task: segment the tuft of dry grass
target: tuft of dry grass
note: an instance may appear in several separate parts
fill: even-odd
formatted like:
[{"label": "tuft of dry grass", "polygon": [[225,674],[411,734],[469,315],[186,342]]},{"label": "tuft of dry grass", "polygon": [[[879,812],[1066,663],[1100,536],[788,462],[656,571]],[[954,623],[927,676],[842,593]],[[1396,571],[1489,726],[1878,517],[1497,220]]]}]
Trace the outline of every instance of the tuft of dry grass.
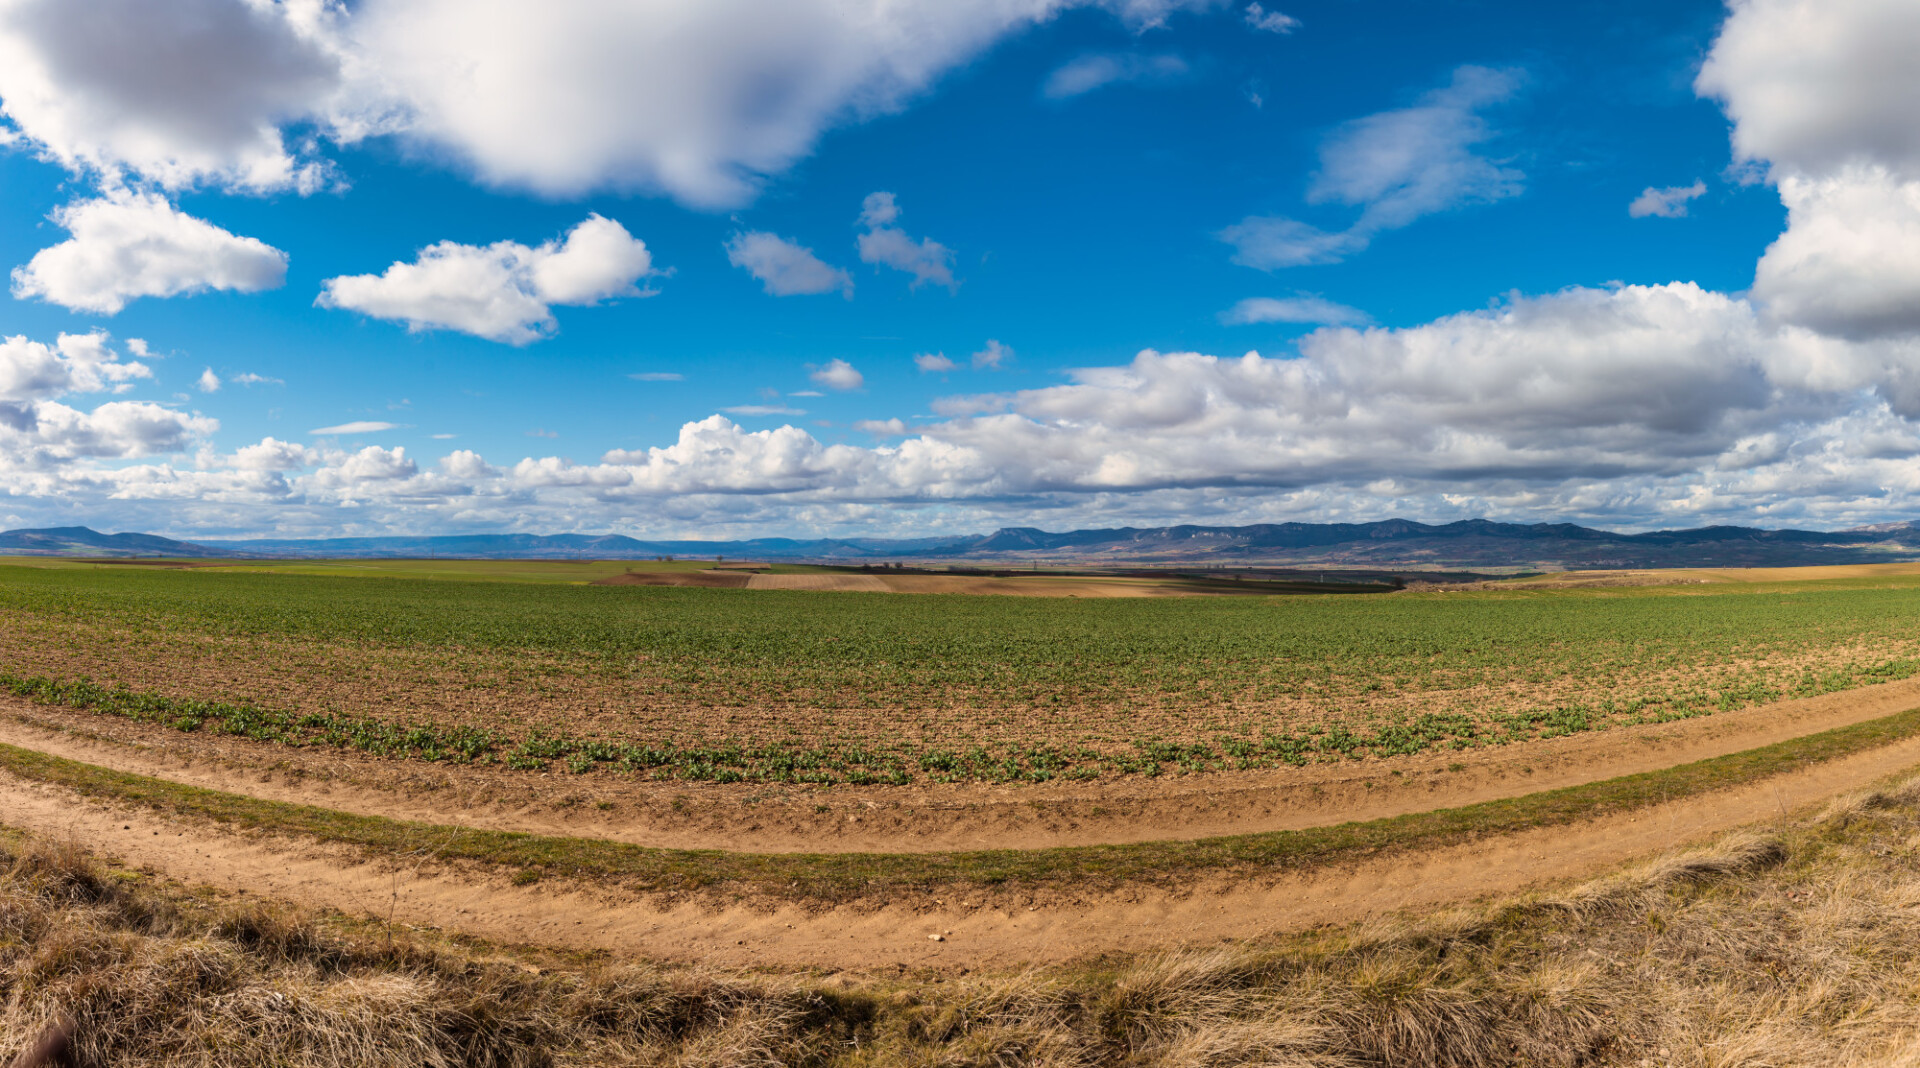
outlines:
[{"label": "tuft of dry grass", "polygon": [[1718,1068],[1806,1065],[1888,1068],[1920,1062],[1920,779],[1838,801],[1823,814],[1732,836],[1553,892],[1283,938],[1016,973],[895,978],[749,973],[601,961],[538,969],[494,951],[410,934],[387,943],[368,927],[259,904],[228,905],[113,868],[68,842],[0,841],[0,1059],[23,1049],[48,1021],[74,1020],[78,1065],[240,1066],[545,1065],[1093,1066],[1334,1068],[1643,1065]]}]

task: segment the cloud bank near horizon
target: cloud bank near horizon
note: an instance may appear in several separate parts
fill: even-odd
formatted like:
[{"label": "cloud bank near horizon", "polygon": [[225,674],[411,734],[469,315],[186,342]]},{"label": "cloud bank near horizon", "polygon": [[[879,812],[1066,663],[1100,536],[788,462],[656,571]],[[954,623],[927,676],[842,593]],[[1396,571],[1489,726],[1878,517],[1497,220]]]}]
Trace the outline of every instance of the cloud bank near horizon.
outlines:
[{"label": "cloud bank near horizon", "polygon": [[[753,431],[720,414],[684,423],[670,443],[576,460],[558,456],[419,455],[380,437],[396,425],[370,419],[328,428],[353,441],[217,446],[218,422],[173,404],[91,399],[151,374],[99,332],[0,345],[0,484],[8,516],[116,516],[117,525],[286,534],[498,529],[599,529],[721,536],[754,530],[916,532],[1033,522],[1047,525],[1490,517],[1595,520],[1629,528],[1731,521],[1842,527],[1920,508],[1920,87],[1920,11],[1896,0],[1738,0],[1696,82],[1731,118],[1733,158],[1756,167],[1787,207],[1787,227],[1757,261],[1752,291],[1740,296],[1677,281],[1566,288],[1395,328],[1333,303],[1241,302],[1238,322],[1327,322],[1278,355],[1143,351],[1124,362],[1074,369],[1058,384],[941,397],[930,416],[873,411],[874,444],[828,442],[795,424]],[[315,191],[332,179],[322,144],[286,137],[301,122],[342,140],[385,135],[439,146],[482,181],[560,195],[629,182],[697,206],[736,204],[804,154],[832,122],[897,110],[967,58],[1064,4],[892,4],[867,37],[838,23],[838,5],[795,3],[740,47],[698,49],[729,3],[688,5],[681,38],[654,42],[621,18],[534,26],[519,5],[367,2],[350,17],[327,3],[195,1],[218,40],[166,36],[144,57],[113,36],[101,55],[178,66],[241,42],[272,60],[223,74],[214,99],[138,99],[96,58],[76,66],[73,9],[38,0],[0,4],[0,96],[19,135],[73,170],[144,181],[160,189]],[[1524,89],[1515,72],[1467,66],[1412,105],[1349,122],[1328,135],[1306,200],[1354,208],[1352,229],[1321,232],[1286,216],[1251,216],[1222,234],[1244,263],[1272,270],[1355,255],[1374,236],[1436,213],[1517,195],[1525,175],[1488,151],[1497,134],[1485,113]],[[595,215],[561,244],[435,245],[383,274],[333,278],[323,299],[364,314],[522,344],[551,329],[551,307],[635,294],[652,269],[646,245]],[[148,283],[117,286],[56,257],[15,285],[103,310],[138,295],[279,284],[266,246],[179,214],[157,193],[126,201],[200,257],[197,268],[147,269]],[[743,232],[738,262],[772,293],[845,293],[852,276],[774,233]],[[860,259],[954,290],[951,250],[900,231],[890,193],[864,211]],[[698,106],[555,122],[557,92],[585,84],[653,101],[668,87]],[[775,53],[797,65],[781,108],[745,107],[732,88]],[[502,39],[524,45],[469,79],[450,75],[452,56]],[[1194,4],[1137,0],[1098,5],[1139,26]],[[868,379],[842,359],[815,371],[820,385],[852,393]],[[1692,187],[1659,191],[1642,216],[1682,211]],[[605,42],[606,55],[561,56],[561,32]],[[621,47],[641,47],[661,64],[613,63]],[[955,360],[923,354],[922,371],[958,371]],[[148,16],[126,0],[131,35]]]}]

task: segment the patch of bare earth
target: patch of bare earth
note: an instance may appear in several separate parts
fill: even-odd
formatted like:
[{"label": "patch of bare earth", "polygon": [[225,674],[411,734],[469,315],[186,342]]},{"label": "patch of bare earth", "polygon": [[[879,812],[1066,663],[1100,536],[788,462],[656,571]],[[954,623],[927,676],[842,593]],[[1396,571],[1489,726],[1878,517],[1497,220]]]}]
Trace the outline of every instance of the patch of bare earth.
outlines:
[{"label": "patch of bare earth", "polygon": [[851,574],[756,574],[747,581],[747,589],[758,589],[845,592],[893,592],[886,582],[878,576]]},{"label": "patch of bare earth", "polygon": [[872,573],[741,574],[723,569],[693,572],[627,572],[596,580],[591,585],[624,586],[688,586],[831,592],[867,592],[921,594],[949,594],[1071,598],[1232,596],[1270,592],[1257,587],[1237,590],[1226,586],[1206,587],[1175,579],[1092,578],[1075,576],[1000,576]]},{"label": "patch of bare earth", "polygon": [[613,773],[565,774],[379,757],[321,747],[297,748],[208,733],[183,733],[164,727],[0,698],[0,743],[196,786],[371,815],[464,826],[607,839],[659,847],[777,852],[927,852],[1177,840],[1301,828],[1451,807],[1649,771],[1763,746],[1920,707],[1920,679],[1903,681],[1708,716],[1474,750],[1262,770],[1012,785],[967,783],[823,788],[774,785],[662,782]]},{"label": "patch of bare earth", "polygon": [[1195,744],[1343,726],[1360,732],[1438,712],[1463,715],[1493,735],[1503,714],[1576,706],[1586,708],[1595,725],[1670,714],[1679,704],[1703,712],[1723,691],[1747,692],[1759,684],[1790,693],[1809,674],[1859,670],[1893,657],[1920,655],[1920,640],[1740,654],[1716,663],[1605,664],[1580,672],[1551,664],[1409,664],[1400,675],[1279,674],[1287,665],[1195,664],[1155,688],[1117,688],[1094,681],[1025,683],[1044,695],[1028,697],[1011,681],[1005,691],[934,685],[897,672],[833,674],[811,665],[620,661],[516,651],[328,644],[257,637],[225,637],[24,619],[0,621],[0,663],[15,674],[92,680],[177,698],[248,702],[286,712],[370,716],[394,722],[488,727],[516,740],[533,731],[649,744],[850,745],[900,753],[1046,746],[1131,757],[1136,739]]},{"label": "patch of bare earth", "polygon": [[694,572],[627,572],[592,581],[590,585],[615,586],[630,586],[724,588],[747,588],[751,574],[710,570]]},{"label": "patch of bare earth", "polygon": [[410,1068],[420,1064],[769,1065],[1125,1065],[1148,1068],[1262,1064],[1320,1068],[1495,1068],[1549,1065],[1681,1066],[1784,1065],[1910,1066],[1920,1019],[1920,916],[1914,908],[1920,793],[1911,783],[1845,799],[1817,818],[1774,819],[1759,833],[1735,833],[1576,885],[1267,940],[1242,937],[1062,968],[916,969],[872,959],[846,969],[726,969],[465,942],[373,911],[366,921],[300,911],[251,895],[140,877],[60,840],[6,838],[0,849],[0,913],[9,918],[0,967],[14,985],[0,1012],[0,1060],[27,1048],[57,1020],[76,1064],[190,1063],[206,1068],[298,1063],[309,1068]]},{"label": "patch of bare earth", "polygon": [[1519,586],[1527,588],[1547,588],[1581,586],[1649,586],[1710,583],[1779,583],[1901,577],[1920,574],[1920,562],[1763,568],[1717,568],[1579,571],[1555,573],[1507,584],[1492,584],[1493,588]]},{"label": "patch of bare earth", "polygon": [[492,939],[735,966],[976,968],[1019,966],[1262,936],[1499,895],[1583,875],[1863,787],[1920,762],[1920,739],[1911,739],[1731,789],[1586,821],[1426,850],[1396,850],[1337,867],[1297,872],[1239,870],[1198,877],[1183,888],[1133,887],[1110,891],[931,888],[831,906],[794,904],[771,899],[633,893],[614,880],[513,884],[502,871],[436,861],[434,835],[425,831],[411,856],[366,859],[347,849],[221,830],[214,824],[159,816],[146,809],[93,803],[64,790],[0,776],[0,799],[10,825],[76,842],[133,866],[195,883]]}]

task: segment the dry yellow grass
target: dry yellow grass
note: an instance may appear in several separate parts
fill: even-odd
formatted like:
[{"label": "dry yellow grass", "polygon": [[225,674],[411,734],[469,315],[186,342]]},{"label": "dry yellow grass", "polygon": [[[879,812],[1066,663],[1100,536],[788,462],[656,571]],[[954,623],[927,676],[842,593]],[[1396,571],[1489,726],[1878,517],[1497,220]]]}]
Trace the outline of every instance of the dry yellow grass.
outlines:
[{"label": "dry yellow grass", "polygon": [[1555,893],[1264,943],[1215,946],[1135,960],[1017,974],[893,977],[748,974],[587,961],[535,969],[526,957],[404,932],[390,938],[377,922],[291,916],[270,906],[220,904],[113,869],[67,845],[14,841],[0,862],[0,1056],[22,1049],[49,1020],[74,1019],[81,1065],[433,1065],[652,1064],[1317,1066],[1678,1065],[1694,1068],[1772,1065],[1888,1066],[1912,1063],[1920,1008],[1920,780],[1895,789],[1838,803],[1819,817],[1781,822]]},{"label": "dry yellow grass", "polygon": [[1920,561],[1876,564],[1826,565],[1762,568],[1689,568],[1579,571],[1557,572],[1494,584],[1503,587],[1633,586],[1703,584],[1764,584],[1890,578],[1920,575]]}]

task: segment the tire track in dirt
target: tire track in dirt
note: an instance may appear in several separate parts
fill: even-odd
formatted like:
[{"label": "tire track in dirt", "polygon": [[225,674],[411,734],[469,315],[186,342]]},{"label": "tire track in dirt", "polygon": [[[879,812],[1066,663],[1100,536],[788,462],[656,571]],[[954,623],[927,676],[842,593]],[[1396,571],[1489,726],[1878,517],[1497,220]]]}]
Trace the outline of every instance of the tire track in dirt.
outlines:
[{"label": "tire track in dirt", "polygon": [[664,848],[723,848],[745,852],[934,852],[1181,840],[1297,829],[1453,807],[1623,776],[1739,752],[1920,707],[1920,677],[1663,724],[1616,728],[1500,747],[1359,762],[1153,780],[1123,779],[1094,783],[837,788],[768,799],[765,787],[638,782],[613,776],[542,776],[454,767],[208,736],[0,697],[0,743],[194,786],[384,818],[559,836],[590,837]]},{"label": "tire track in dirt", "polygon": [[893,966],[950,969],[1015,966],[1252,937],[1501,894],[1578,877],[1852,791],[1920,764],[1920,737],[1751,783],[1591,820],[1426,850],[1398,851],[1326,869],[1272,876],[1204,876],[1183,892],[1140,888],[1023,908],[1003,895],[987,908],[959,900],[924,909],[896,903],[877,907],[721,906],[664,902],[601,885],[556,883],[513,886],[501,872],[421,861],[366,860],[350,849],[223,831],[214,825],[163,816],[146,809],[91,802],[69,791],[0,773],[0,804],[8,825],[59,838],[192,884],[505,941],[738,966],[769,965],[871,970]]}]

